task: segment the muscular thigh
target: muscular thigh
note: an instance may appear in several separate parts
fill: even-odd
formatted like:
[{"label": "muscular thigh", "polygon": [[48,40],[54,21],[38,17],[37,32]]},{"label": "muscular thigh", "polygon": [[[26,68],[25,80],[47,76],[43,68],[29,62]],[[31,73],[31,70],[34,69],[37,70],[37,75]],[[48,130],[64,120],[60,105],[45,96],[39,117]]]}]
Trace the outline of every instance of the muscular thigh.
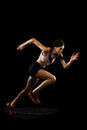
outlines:
[{"label": "muscular thigh", "polygon": [[48,79],[54,77],[54,75],[53,75],[47,71],[42,69],[41,69],[36,73],[35,77],[41,79]]}]

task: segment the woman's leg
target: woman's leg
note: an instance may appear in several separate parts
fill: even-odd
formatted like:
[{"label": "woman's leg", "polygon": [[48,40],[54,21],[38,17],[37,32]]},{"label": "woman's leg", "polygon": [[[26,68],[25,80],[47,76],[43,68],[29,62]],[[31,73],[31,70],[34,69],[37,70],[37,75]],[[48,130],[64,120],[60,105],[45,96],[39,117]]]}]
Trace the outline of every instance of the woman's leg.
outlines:
[{"label": "woman's leg", "polygon": [[56,77],[47,71],[41,69],[36,73],[35,77],[38,78],[45,80],[38,86],[34,89],[33,89],[32,93],[38,93],[40,90],[53,83],[56,81]]},{"label": "woman's leg", "polygon": [[32,85],[32,86],[29,90],[28,95],[32,101],[36,104],[41,104],[40,100],[39,99],[38,94],[35,95],[35,98],[32,97],[32,92],[38,82],[39,79],[38,78],[34,78],[35,80]]},{"label": "woman's leg", "polygon": [[27,81],[27,83],[25,87],[16,97],[13,101],[12,100],[10,104],[13,108],[15,106],[17,102],[27,94],[29,90],[33,87],[36,82],[36,78],[33,78],[30,76]]},{"label": "woman's leg", "polygon": [[[29,90],[31,90],[32,86],[36,83],[37,79],[35,78],[33,78],[30,76],[27,81],[26,87],[19,93],[13,101],[7,103],[6,105],[8,109],[10,115],[12,115],[16,114],[16,110],[15,112],[14,107],[19,100],[24,97],[26,93],[28,93]],[[35,103],[37,103],[36,101]]]},{"label": "woman's leg", "polygon": [[56,81],[56,77],[50,73],[42,69],[41,69],[36,73],[35,77],[41,79],[45,80],[38,86],[34,89],[28,93],[29,96],[34,103],[39,104],[41,103],[38,97],[38,93],[40,90],[53,83]]}]

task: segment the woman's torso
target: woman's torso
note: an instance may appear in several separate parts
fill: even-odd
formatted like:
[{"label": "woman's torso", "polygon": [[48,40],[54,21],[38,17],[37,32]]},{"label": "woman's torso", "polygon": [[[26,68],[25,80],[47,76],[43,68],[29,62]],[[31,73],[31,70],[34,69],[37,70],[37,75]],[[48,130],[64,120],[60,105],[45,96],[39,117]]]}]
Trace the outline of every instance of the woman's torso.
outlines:
[{"label": "woman's torso", "polygon": [[57,58],[53,58],[53,60],[50,56],[50,52],[49,52],[46,54],[45,54],[42,52],[41,52],[38,59],[37,58],[37,62],[43,67],[47,67],[45,66],[52,64],[55,60]]}]

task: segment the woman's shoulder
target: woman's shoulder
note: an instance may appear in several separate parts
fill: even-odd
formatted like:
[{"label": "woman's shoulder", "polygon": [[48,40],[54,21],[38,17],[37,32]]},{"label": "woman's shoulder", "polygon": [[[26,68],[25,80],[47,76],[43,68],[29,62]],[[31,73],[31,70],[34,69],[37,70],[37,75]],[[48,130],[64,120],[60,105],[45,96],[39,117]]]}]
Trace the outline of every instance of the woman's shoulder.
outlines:
[{"label": "woman's shoulder", "polygon": [[43,56],[44,55],[46,55],[50,54],[51,47],[46,47],[46,50],[42,51]]}]

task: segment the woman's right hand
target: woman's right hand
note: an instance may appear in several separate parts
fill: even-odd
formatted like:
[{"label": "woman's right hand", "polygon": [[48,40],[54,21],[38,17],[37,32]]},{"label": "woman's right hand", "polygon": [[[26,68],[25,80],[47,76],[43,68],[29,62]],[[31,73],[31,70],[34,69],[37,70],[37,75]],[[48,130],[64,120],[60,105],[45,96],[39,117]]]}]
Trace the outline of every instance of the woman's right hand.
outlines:
[{"label": "woman's right hand", "polygon": [[20,50],[20,51],[26,47],[23,45],[18,45],[18,48],[17,46],[16,50]]}]

